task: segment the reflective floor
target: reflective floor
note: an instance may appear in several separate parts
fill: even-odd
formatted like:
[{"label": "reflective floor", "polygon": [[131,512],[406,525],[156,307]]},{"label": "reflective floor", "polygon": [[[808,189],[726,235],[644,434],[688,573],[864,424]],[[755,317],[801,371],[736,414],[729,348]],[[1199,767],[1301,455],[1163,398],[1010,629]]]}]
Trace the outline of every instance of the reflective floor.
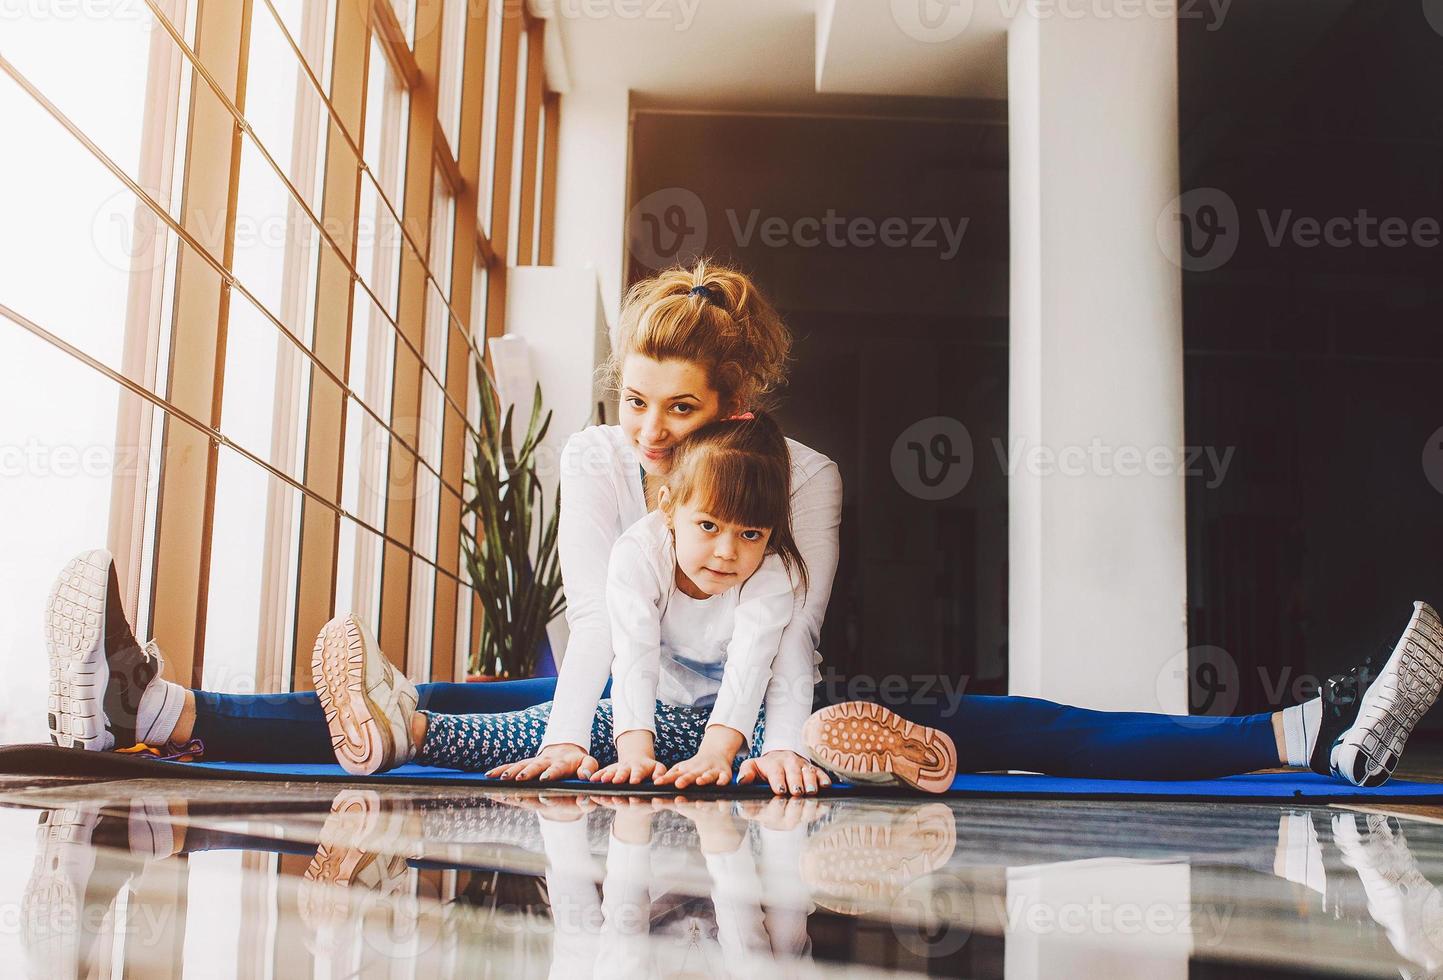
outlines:
[{"label": "reflective floor", "polygon": [[531,791],[502,794],[449,789],[157,781],[94,782],[0,778],[0,975],[134,977],[495,977],[861,975],[895,972],[970,977],[1168,977],[1348,975],[1419,977],[1443,972],[1443,807],[1369,811],[1337,807],[970,800],[680,800]]}]

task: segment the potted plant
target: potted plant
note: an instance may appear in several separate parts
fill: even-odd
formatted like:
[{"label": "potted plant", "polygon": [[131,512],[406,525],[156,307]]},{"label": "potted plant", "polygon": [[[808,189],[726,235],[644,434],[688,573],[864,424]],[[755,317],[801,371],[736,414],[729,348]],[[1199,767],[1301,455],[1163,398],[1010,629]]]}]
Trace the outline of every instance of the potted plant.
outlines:
[{"label": "potted plant", "polygon": [[479,647],[468,656],[468,680],[511,679],[533,676],[546,641],[546,625],[564,609],[557,544],[560,489],[552,493],[548,515],[546,496],[537,473],[537,450],[552,421],[550,410],[542,418],[542,391],[536,385],[529,421],[519,447],[513,440],[513,405],[502,416],[499,396],[490,376],[479,363],[476,368],[477,389],[481,405],[480,426],[473,437],[474,453],[473,473],[465,480],[470,495],[464,502],[464,513],[475,514],[476,535],[463,534],[463,550],[471,582],[480,600],[482,615]]}]

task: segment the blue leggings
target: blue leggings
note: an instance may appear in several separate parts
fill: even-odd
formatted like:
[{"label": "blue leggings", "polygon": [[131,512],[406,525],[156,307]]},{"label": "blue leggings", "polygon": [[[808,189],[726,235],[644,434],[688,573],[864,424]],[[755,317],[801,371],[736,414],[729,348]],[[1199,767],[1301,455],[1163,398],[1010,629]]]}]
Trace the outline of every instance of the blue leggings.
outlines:
[{"label": "blue leggings", "polygon": [[[1248,772],[1279,766],[1270,713],[1222,718],[1088,710],[1032,698],[967,695],[952,711],[945,705],[921,703],[923,698],[905,698],[886,705],[906,719],[945,731],[957,745],[960,771],[1025,770],[1060,776],[1151,779],[1201,779]],[[263,762],[327,762],[334,758],[324,717],[314,692],[279,695],[228,695],[195,690],[197,715],[194,733],[204,744],[206,759]],[[419,684],[419,708],[441,715],[519,711],[548,702],[554,694],[555,678],[474,684]]]}]

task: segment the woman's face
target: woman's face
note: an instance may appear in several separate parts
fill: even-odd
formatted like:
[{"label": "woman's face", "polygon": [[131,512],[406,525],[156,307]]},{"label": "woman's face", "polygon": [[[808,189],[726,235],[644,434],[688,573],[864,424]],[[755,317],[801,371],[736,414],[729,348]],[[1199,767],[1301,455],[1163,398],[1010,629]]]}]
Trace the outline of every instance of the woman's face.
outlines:
[{"label": "woman's face", "polygon": [[619,411],[620,424],[647,474],[661,476],[670,472],[674,448],[690,432],[720,417],[723,408],[719,394],[712,388],[705,365],[681,359],[656,360],[633,352],[624,359],[621,373]]}]

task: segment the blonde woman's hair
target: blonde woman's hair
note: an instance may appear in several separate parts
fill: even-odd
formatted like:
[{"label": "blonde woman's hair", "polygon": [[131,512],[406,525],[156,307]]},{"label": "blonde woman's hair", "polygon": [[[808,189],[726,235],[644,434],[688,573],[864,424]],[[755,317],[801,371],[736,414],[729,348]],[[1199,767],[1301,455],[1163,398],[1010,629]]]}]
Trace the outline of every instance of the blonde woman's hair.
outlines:
[{"label": "blonde woman's hair", "polygon": [[619,389],[621,366],[632,352],[657,360],[680,359],[703,364],[713,387],[721,397],[723,408],[737,413],[766,407],[767,396],[785,382],[791,345],[791,334],[771,304],[744,273],[703,259],[690,268],[676,267],[633,285],[624,299],[605,375],[610,389]]},{"label": "blonde woman's hair", "polygon": [[729,524],[770,530],[767,552],[779,555],[785,567],[807,590],[808,572],[791,530],[791,454],[780,426],[766,413],[713,421],[688,434],[678,445],[673,465],[666,478],[667,499],[663,506],[669,515],[677,504],[686,503]]}]

